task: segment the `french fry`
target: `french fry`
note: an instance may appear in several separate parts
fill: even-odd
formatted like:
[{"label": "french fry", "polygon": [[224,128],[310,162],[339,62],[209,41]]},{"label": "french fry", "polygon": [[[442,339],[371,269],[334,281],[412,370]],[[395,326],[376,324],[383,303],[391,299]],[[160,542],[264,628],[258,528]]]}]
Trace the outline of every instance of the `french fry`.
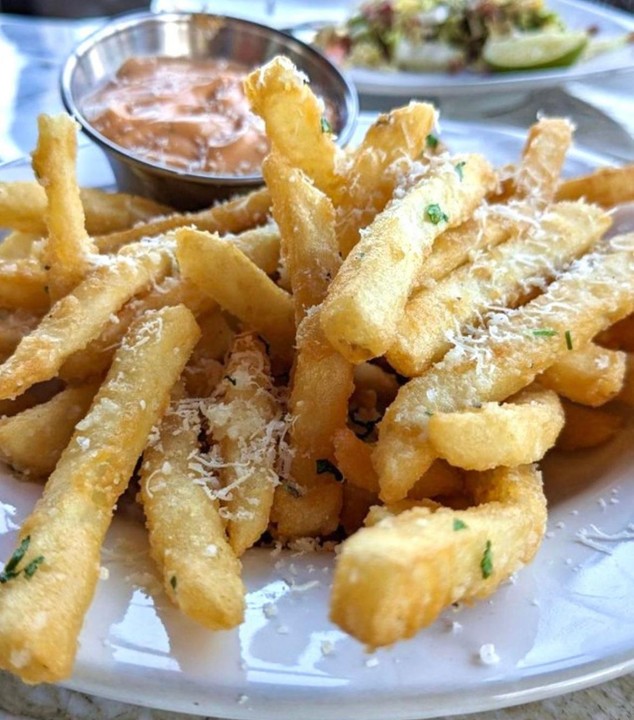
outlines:
[{"label": "french fry", "polygon": [[210,232],[239,233],[265,222],[270,209],[270,197],[267,189],[259,189],[248,194],[237,197],[196,213],[174,214],[139,225],[123,231],[100,235],[94,238],[95,243],[101,253],[110,253],[118,251],[123,246],[148,237],[157,237],[181,227],[192,226],[200,230]]},{"label": "french fry", "polygon": [[331,619],[343,629],[370,647],[384,646],[414,635],[418,630],[434,621],[442,610],[457,601],[468,601],[488,596],[510,575],[531,560],[538,548],[545,530],[546,508],[540,473],[531,465],[511,469],[501,468],[482,474],[474,474],[467,481],[476,506],[464,511],[454,511],[444,507],[434,511],[426,507],[414,508],[394,517],[388,517],[372,527],[364,528],[344,542],[336,564],[330,610]]},{"label": "french fry", "polygon": [[574,402],[595,407],[605,404],[619,394],[622,388],[626,371],[626,353],[607,349],[593,343],[589,344],[577,350],[572,349],[537,378],[541,384]]},{"label": "french fry", "polygon": [[562,405],[565,415],[565,425],[557,440],[557,448],[564,451],[572,451],[592,448],[603,444],[611,440],[622,427],[624,423],[624,417],[617,414],[601,408],[593,408],[563,400]]},{"label": "french fry", "polygon": [[74,435],[49,479],[42,497],[20,530],[20,546],[23,556],[11,572],[3,569],[7,581],[0,586],[0,667],[11,671],[30,683],[56,681],[70,676],[84,614],[92,598],[97,581],[101,545],[117,501],[126,486],[152,427],[161,417],[169,401],[169,394],[198,338],[199,331],[191,313],[183,306],[146,313],[130,330],[116,356],[107,378],[97,394],[87,415],[76,427]]},{"label": "french fry", "polygon": [[224,358],[232,343],[234,335],[233,331],[219,307],[216,306],[202,315],[197,317],[197,321],[201,330],[201,336],[183,373],[183,380],[187,394],[191,397],[207,398],[214,391],[224,374]]},{"label": "french fry", "polygon": [[568,120],[559,118],[542,118],[529,128],[522,159],[514,179],[513,197],[518,198],[528,198],[538,202],[543,206],[551,202],[556,192],[565,156],[572,142],[573,125]]},{"label": "french fry", "polygon": [[41,320],[41,315],[27,311],[19,310],[11,312],[5,309],[0,309],[0,360],[3,362],[12,354],[22,338],[33,330]]},{"label": "french fry", "polygon": [[571,261],[585,252],[604,234],[610,223],[609,217],[596,207],[576,203],[553,206],[541,219],[538,225],[523,226],[517,224],[515,237],[478,255],[473,262],[462,266],[432,287],[418,291],[407,303],[404,314],[399,323],[395,342],[387,352],[387,360],[400,373],[409,377],[419,375],[435,361],[439,360],[452,346],[451,338],[467,325],[476,324],[490,306],[513,307],[537,287],[542,286]]},{"label": "french fry", "polygon": [[[338,196],[343,179],[338,170],[339,152],[324,115],[323,103],[314,95],[303,74],[299,72],[288,58],[279,56],[249,74],[244,83],[245,92],[253,111],[263,119],[272,149],[279,152],[291,165],[300,169],[313,181],[318,188],[334,201]],[[289,112],[289,106],[294,110]]]},{"label": "french fry", "polygon": [[484,403],[479,407],[448,413],[436,413],[429,419],[428,430],[429,442],[438,456],[445,459],[452,465],[469,470],[485,471],[500,466],[513,467],[539,461],[554,444],[564,424],[564,413],[557,394],[551,390],[531,386],[522,391],[505,403]]},{"label": "french fry", "polygon": [[333,442],[336,465],[345,478],[346,482],[373,495],[378,495],[379,489],[378,477],[372,463],[372,446],[362,440],[349,428],[338,428],[333,435]]},{"label": "french fry", "polygon": [[[80,196],[85,216],[86,230],[90,236],[125,230],[140,222],[146,222],[155,217],[166,215],[170,209],[146,198],[120,193],[110,193],[94,188],[80,188]],[[44,188],[34,182],[0,182],[0,227],[6,227],[39,236],[46,234],[47,228],[45,219],[47,200]]]},{"label": "french fry", "polygon": [[3,260],[17,260],[33,258],[34,259],[41,259],[43,239],[40,235],[33,234],[17,231],[13,231],[4,237],[0,245],[0,258]]},{"label": "french fry", "polygon": [[436,164],[402,198],[394,200],[363,232],[353,252],[348,255],[331,285],[322,310],[322,323],[326,336],[335,348],[350,361],[356,363],[381,355],[394,343],[398,322],[425,258],[430,252],[433,241],[447,228],[459,225],[471,215],[494,180],[494,173],[488,162],[478,155],[464,155]]},{"label": "french fry", "polygon": [[427,429],[430,413],[455,411],[478,403],[504,400],[530,383],[567,352],[567,337],[580,346],[590,341],[598,332],[634,310],[634,234],[613,239],[598,252],[590,254],[578,261],[540,296],[514,311],[492,317],[488,327],[471,338],[464,337],[444,359],[421,376],[412,380],[401,388],[394,403],[388,408],[379,428],[379,440],[372,456],[379,475],[382,499],[387,502],[402,499],[434,460],[435,454],[427,439]]},{"label": "french fry", "polygon": [[0,367],[0,399],[14,398],[35,383],[50,379],[56,375],[63,363],[72,353],[82,349],[97,336],[113,314],[132,296],[157,281],[171,269],[170,254],[162,248],[145,250],[136,256],[126,255],[117,256],[113,261],[96,269],[68,295],[57,301],[35,330],[21,340],[14,353]]},{"label": "french fry", "polygon": [[237,234],[227,234],[222,238],[231,243],[247,256],[261,269],[268,275],[274,274],[278,269],[280,258],[280,233],[275,223],[270,223],[253,228],[244,230]]},{"label": "french fry", "polygon": [[363,363],[354,367],[354,375],[355,391],[370,391],[376,394],[377,404],[381,407],[385,407],[393,401],[398,391],[399,385],[397,377],[393,374],[372,363]]},{"label": "french fry", "polygon": [[50,300],[47,283],[47,274],[39,261],[32,258],[22,258],[11,261],[0,262],[0,308],[15,308],[40,313],[46,312],[50,306]]},{"label": "french fry", "polygon": [[269,362],[263,343],[250,333],[236,337],[226,367],[226,373],[220,387],[220,393],[215,402],[206,406],[205,411],[213,438],[219,445],[222,462],[220,474],[223,487],[216,494],[223,500],[227,515],[227,531],[230,543],[236,555],[240,556],[257,541],[267,528],[276,485],[278,480],[275,470],[277,439],[283,427],[281,408],[274,395]]},{"label": "french fry", "polygon": [[406,106],[380,115],[367,131],[358,148],[354,150],[345,174],[345,179],[338,202],[336,232],[342,257],[347,256],[359,239],[359,231],[369,225],[377,214],[382,211],[392,197],[395,188],[403,172],[402,163],[418,159],[425,148],[426,140],[436,121],[436,113],[432,105],[412,101]]},{"label": "french fry", "polygon": [[48,268],[50,297],[55,300],[65,295],[80,283],[91,268],[90,255],[98,252],[85,227],[85,217],[76,179],[77,125],[69,116],[63,114],[55,117],[40,115],[38,122],[39,133],[37,147],[32,156],[33,169],[47,196],[46,222],[48,234],[44,250],[44,255]]},{"label": "french fry", "polygon": [[263,165],[263,175],[271,193],[273,215],[279,225],[282,238],[282,249],[295,305],[296,324],[300,323],[308,309],[322,302],[331,279],[335,276],[341,263],[338,251],[334,225],[335,219],[334,209],[328,197],[315,187],[300,170],[292,169],[277,152],[273,151],[267,157]]},{"label": "french fry", "polygon": [[68,444],[73,434],[75,426],[85,415],[97,390],[97,384],[86,384],[79,386],[66,388],[46,402],[25,410],[13,416],[0,419],[0,457],[12,467],[25,474],[37,478],[46,478],[52,473],[64,449]]},{"label": "french fry", "polygon": [[221,239],[217,234],[205,233],[187,228],[176,231],[177,247],[177,257],[182,276],[195,284],[226,310],[237,317],[249,327],[262,334],[280,357],[289,358],[294,342],[293,302],[291,297],[271,280],[237,248]]},{"label": "french fry", "polygon": [[353,366],[333,349],[324,336],[318,310],[306,316],[298,328],[297,339],[297,352],[289,408],[291,417],[290,432],[290,445],[293,453],[290,476],[293,484],[283,483],[276,491],[271,517],[279,535],[287,538],[330,534],[337,528],[342,500],[340,478],[334,462],[333,436],[337,430],[345,427],[348,413],[348,401],[353,389]]},{"label": "french fry", "polygon": [[556,200],[575,200],[583,197],[587,202],[597,204],[605,208],[634,201],[634,163],[623,167],[614,167],[600,168],[592,173],[578,178],[563,181],[556,192]]},{"label": "french fry", "polygon": [[240,623],[244,617],[245,589],[240,577],[241,564],[228,543],[217,501],[206,493],[207,476],[203,462],[199,461],[198,435],[201,431],[200,400],[174,400],[162,421],[155,442],[151,441],[145,451],[140,480],[141,497],[149,533],[151,554],[162,574],[165,593],[186,616],[213,630],[228,629]]}]

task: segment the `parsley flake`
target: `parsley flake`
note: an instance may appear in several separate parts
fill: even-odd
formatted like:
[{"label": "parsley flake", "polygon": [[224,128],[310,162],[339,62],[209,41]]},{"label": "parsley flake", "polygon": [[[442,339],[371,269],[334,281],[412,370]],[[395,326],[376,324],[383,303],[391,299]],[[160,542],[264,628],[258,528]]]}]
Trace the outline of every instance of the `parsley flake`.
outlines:
[{"label": "parsley flake", "polygon": [[439,142],[438,138],[434,135],[429,133],[426,137],[426,146],[431,149],[435,149],[438,146]]},{"label": "parsley flake", "polygon": [[350,422],[362,429],[355,433],[359,439],[365,440],[367,438],[371,435],[379,421],[379,419],[373,420],[364,420],[358,416],[354,410],[351,410],[348,415],[350,420]]},{"label": "parsley flake", "polygon": [[572,340],[571,331],[570,330],[566,330],[565,332],[565,336],[566,346],[569,351],[573,350],[573,344]]},{"label": "parsley flake", "polygon": [[466,523],[462,520],[456,517],[453,521],[453,530],[456,531],[462,530],[467,528],[468,527]]},{"label": "parsley flake", "polygon": [[31,537],[27,535],[22,541],[9,560],[0,574],[0,584],[4,584],[10,580],[18,577],[22,571],[28,580],[34,575],[38,568],[44,561],[44,556],[39,556],[30,562],[22,569],[18,569],[18,566],[23,559],[30,545]]},{"label": "parsley flake", "polygon": [[490,540],[487,540],[480,564],[481,569],[482,573],[482,577],[485,579],[489,578],[493,572],[493,568],[492,545]]},{"label": "parsley flake", "polygon": [[552,329],[537,329],[532,331],[532,335],[536,337],[552,337],[557,335],[557,331]]},{"label": "parsley flake", "polygon": [[320,120],[320,126],[322,133],[332,133],[333,129],[331,124],[326,117],[322,116]]},{"label": "parsley flake", "polygon": [[237,382],[236,381],[233,377],[229,375],[225,375],[224,378],[225,379],[229,381],[233,386],[236,386]]},{"label": "parsley flake", "polygon": [[25,566],[24,570],[24,574],[27,579],[31,579],[39,567],[44,561],[44,556],[40,555]]},{"label": "parsley flake", "polygon": [[171,576],[170,580],[170,584],[173,590],[175,591],[177,587],[177,577],[175,576]]},{"label": "parsley flake", "polygon": [[316,459],[316,474],[322,474],[329,473],[333,475],[333,476],[337,482],[342,482],[344,478],[342,474],[336,466],[331,462],[327,459]]},{"label": "parsley flake", "polygon": [[425,213],[426,217],[435,225],[437,225],[442,222],[448,222],[449,218],[437,203],[434,203],[427,206]]},{"label": "parsley flake", "polygon": [[463,171],[465,164],[466,166],[466,161],[459,161],[454,167],[457,174],[461,182],[464,178],[464,174]]},{"label": "parsley flake", "polygon": [[303,492],[301,488],[295,483],[289,480],[282,480],[281,483],[282,487],[293,497],[298,498],[302,496]]}]

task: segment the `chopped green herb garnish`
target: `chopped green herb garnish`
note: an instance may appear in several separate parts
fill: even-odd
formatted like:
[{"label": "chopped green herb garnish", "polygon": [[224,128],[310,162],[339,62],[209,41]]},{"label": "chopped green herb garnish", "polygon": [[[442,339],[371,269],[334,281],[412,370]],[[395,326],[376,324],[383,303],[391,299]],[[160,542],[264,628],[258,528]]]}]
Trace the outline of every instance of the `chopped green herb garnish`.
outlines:
[{"label": "chopped green herb garnish", "polygon": [[342,482],[344,478],[342,474],[336,466],[331,462],[327,459],[316,459],[316,474],[323,474],[328,473],[332,474],[337,482]]},{"label": "chopped green herb garnish", "polygon": [[40,555],[33,560],[24,568],[24,573],[28,580],[33,576],[39,567],[44,561],[44,556]]},{"label": "chopped green herb garnish", "polygon": [[23,559],[29,547],[31,539],[30,536],[26,536],[21,542],[19,546],[6,564],[3,571],[0,574],[0,584],[4,584],[10,580],[19,576],[22,571],[29,580],[34,575],[38,568],[44,561],[44,556],[39,556],[30,562],[22,569],[18,569],[18,565]]},{"label": "chopped green herb garnish", "polygon": [[429,417],[432,417],[434,413],[432,411],[425,409],[424,412],[425,415]]},{"label": "chopped green herb garnish", "polygon": [[228,380],[234,387],[237,384],[235,378],[229,375],[225,375],[224,378],[224,379]]},{"label": "chopped green herb garnish", "polygon": [[31,539],[29,535],[24,538],[9,560],[6,564],[4,570],[5,573],[10,573],[14,572],[26,553],[29,547]]},{"label": "chopped green herb garnish", "polygon": [[552,329],[538,329],[532,331],[533,336],[538,337],[552,337],[557,335],[557,331]]},{"label": "chopped green herb garnish", "polygon": [[453,521],[453,530],[456,531],[462,530],[467,528],[467,527],[466,523],[462,520],[456,517]]},{"label": "chopped green herb garnish", "polygon": [[456,172],[458,176],[461,181],[465,178],[464,177],[463,169],[466,164],[466,161],[460,161],[454,166]]},{"label": "chopped green herb garnish", "polygon": [[296,498],[302,497],[303,493],[300,487],[295,483],[289,480],[282,480],[281,483],[282,487],[291,495]]},{"label": "chopped green herb garnish", "polygon": [[326,117],[322,116],[320,121],[320,125],[322,133],[332,133],[333,129],[331,124]]},{"label": "chopped green herb garnish", "polygon": [[449,218],[444,212],[438,204],[434,203],[427,206],[425,213],[427,218],[435,225],[439,224],[441,222],[448,222]]},{"label": "chopped green herb garnish", "polygon": [[173,590],[176,590],[177,586],[177,577],[175,576],[171,576],[170,580],[170,584]]},{"label": "chopped green herb garnish", "polygon": [[492,575],[493,571],[492,545],[490,540],[487,540],[485,548],[480,564],[483,579],[487,579]]},{"label": "chopped green herb garnish", "polygon": [[566,330],[565,332],[565,336],[566,346],[568,350],[573,350],[573,344],[572,340],[571,331],[570,330]]},{"label": "chopped green herb garnish", "polygon": [[363,440],[370,436],[380,419],[370,420],[363,420],[356,415],[356,411],[351,410],[348,415],[351,422],[363,429],[356,433],[359,438]]},{"label": "chopped green herb garnish", "polygon": [[426,146],[431,149],[435,149],[438,146],[439,142],[438,138],[434,135],[432,134],[428,134],[426,138]]}]

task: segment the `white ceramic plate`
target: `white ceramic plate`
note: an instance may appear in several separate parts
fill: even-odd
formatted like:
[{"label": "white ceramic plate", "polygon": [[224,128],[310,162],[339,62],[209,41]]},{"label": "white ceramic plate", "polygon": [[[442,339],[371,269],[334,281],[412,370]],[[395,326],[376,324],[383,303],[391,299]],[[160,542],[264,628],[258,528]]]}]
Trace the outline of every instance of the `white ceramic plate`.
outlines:
[{"label": "white ceramic plate", "polygon": [[[550,508],[549,533],[535,562],[489,600],[470,608],[449,611],[416,638],[369,656],[361,646],[328,622],[327,608],[333,561],[331,555],[282,553],[274,557],[268,550],[254,550],[245,557],[244,574],[249,591],[245,624],[233,632],[210,633],[191,623],[168,604],[148,558],[144,529],[132,519],[118,518],[109,533],[102,561],[110,577],[101,581],[82,631],[74,675],[66,686],[120,701],[225,718],[257,718],[261,720],[351,720],[404,720],[501,707],[569,691],[612,678],[634,668],[634,466],[634,422],[613,441],[599,450],[549,460],[545,467]],[[0,557],[7,558],[15,543],[17,529],[39,495],[40,487],[19,481],[7,471],[0,471]],[[485,148],[500,162],[517,158],[522,141],[518,132],[445,123],[442,137],[457,150]],[[113,180],[99,150],[85,145],[79,152],[79,174],[82,184],[109,185]],[[572,173],[587,171],[600,160],[590,154],[574,150],[567,168]],[[28,164],[24,162],[0,168],[0,180],[29,178]],[[479,660],[480,647],[493,642],[500,661],[488,667]],[[634,227],[634,213],[622,215],[622,227]]]}]

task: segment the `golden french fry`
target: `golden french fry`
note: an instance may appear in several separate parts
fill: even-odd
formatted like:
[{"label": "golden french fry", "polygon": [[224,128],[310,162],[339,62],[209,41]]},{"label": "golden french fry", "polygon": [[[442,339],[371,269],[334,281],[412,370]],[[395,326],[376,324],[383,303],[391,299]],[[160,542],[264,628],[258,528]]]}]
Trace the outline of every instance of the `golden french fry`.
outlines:
[{"label": "golden french fry", "polygon": [[44,249],[44,255],[48,268],[48,279],[49,293],[54,301],[64,296],[81,282],[91,268],[90,255],[98,251],[86,230],[84,213],[76,178],[77,130],[78,126],[70,116],[63,114],[55,117],[40,115],[38,119],[39,134],[37,147],[32,156],[33,169],[47,196],[46,220],[48,235]]},{"label": "golden french fry", "polygon": [[364,230],[358,243],[343,263],[328,292],[321,314],[324,331],[331,344],[348,359],[356,363],[381,355],[394,343],[399,320],[425,258],[429,254],[434,239],[449,227],[457,226],[471,215],[494,180],[493,170],[486,160],[477,154],[454,157],[434,164],[402,198],[396,199]]},{"label": "golden french fry", "polygon": [[312,91],[305,76],[299,72],[288,58],[279,56],[249,74],[244,83],[245,92],[253,111],[264,119],[267,135],[273,149],[277,151],[294,167],[301,169],[315,184],[318,188],[333,200],[337,199],[342,180],[337,168],[339,152],[324,114],[323,104]]},{"label": "golden french fry", "polygon": [[363,363],[354,367],[354,375],[355,391],[370,391],[374,393],[379,406],[385,407],[393,401],[398,391],[399,383],[396,376],[380,367],[371,363]]},{"label": "golden french fry", "polygon": [[308,309],[322,302],[331,280],[337,272],[341,263],[338,251],[334,225],[335,218],[333,205],[327,196],[310,183],[302,171],[290,167],[279,153],[273,151],[267,157],[263,165],[264,178],[271,193],[273,215],[279,226],[282,238],[282,251],[292,290],[297,324],[301,321]]},{"label": "golden french fry", "polygon": [[571,347],[570,352],[564,355],[554,364],[539,376],[538,380],[542,385],[555,391],[559,394],[574,402],[595,407],[604,404],[618,395],[622,388],[626,371],[626,354],[620,351],[607,349],[593,343],[590,343],[577,350]]},{"label": "golden french fry", "polygon": [[401,388],[396,399],[388,409],[379,428],[379,440],[372,457],[379,474],[382,499],[388,502],[402,499],[434,460],[435,454],[427,438],[427,428],[430,415],[436,412],[452,412],[481,402],[502,401],[532,382],[538,375],[567,353],[568,340],[580,346],[588,342],[600,331],[634,310],[634,234],[617,238],[602,247],[600,252],[592,253],[579,260],[540,296],[516,310],[491,316],[488,327],[471,337],[463,337],[442,361]]},{"label": "golden french fry", "polygon": [[82,349],[99,334],[110,318],[129,298],[166,274],[171,267],[169,252],[160,248],[154,249],[148,248],[136,255],[118,255],[113,261],[96,269],[68,295],[60,299],[32,332],[21,340],[14,353],[0,367],[0,399],[14,398],[35,383],[47,380],[55,376],[64,362],[72,353]]},{"label": "golden french fry", "polygon": [[358,148],[354,150],[346,172],[337,207],[337,236],[342,257],[346,257],[359,239],[359,231],[369,225],[377,214],[383,210],[392,197],[394,190],[403,174],[403,162],[417,160],[425,148],[426,140],[436,121],[436,113],[432,105],[412,101],[406,106],[380,115],[367,131]]},{"label": "golden french fry", "polygon": [[571,451],[590,448],[606,443],[621,429],[624,423],[624,417],[615,413],[599,408],[592,408],[563,400],[562,405],[565,415],[565,425],[557,440],[557,448],[566,451]]},{"label": "golden french fry", "polygon": [[[127,229],[140,222],[146,222],[155,217],[166,215],[170,209],[146,198],[120,193],[110,193],[94,188],[80,188],[80,195],[85,216],[86,231],[89,235],[104,234]],[[46,234],[47,230],[45,218],[47,207],[47,198],[43,187],[34,182],[16,182],[0,182],[0,227],[6,227],[39,236]]]},{"label": "golden french fry", "polygon": [[33,258],[21,258],[10,261],[0,261],[0,308],[19,308],[29,311],[42,313],[48,311],[50,304],[47,282],[48,282],[47,273],[39,261]]},{"label": "golden french fry", "polygon": [[277,440],[283,428],[281,408],[274,395],[269,361],[263,345],[252,333],[236,337],[226,367],[226,373],[215,402],[207,405],[204,411],[209,423],[212,437],[219,445],[222,462],[220,473],[222,488],[215,493],[224,503],[229,541],[236,555],[240,556],[257,541],[267,528],[276,485],[278,480],[275,470]]},{"label": "golden french fry", "polygon": [[280,233],[275,223],[271,222],[261,226],[244,230],[237,234],[227,234],[222,238],[234,245],[268,275],[274,274],[278,270],[280,259]]},{"label": "golden french fry", "polygon": [[523,156],[514,179],[513,196],[517,198],[530,198],[533,202],[537,201],[544,206],[550,202],[555,195],[566,154],[572,142],[573,126],[569,120],[560,118],[543,118],[530,127],[523,152]]},{"label": "golden french fry", "polygon": [[0,258],[3,260],[36,259],[40,259],[42,254],[42,246],[44,241],[40,235],[31,234],[19,231],[13,231],[4,237],[0,245]]},{"label": "golden french fry", "polygon": [[0,586],[0,665],[30,683],[56,681],[70,676],[84,614],[92,598],[97,581],[101,545],[118,499],[126,486],[153,426],[167,408],[170,390],[180,374],[199,334],[194,318],[186,308],[178,306],[145,314],[130,330],[116,355],[107,378],[97,394],[87,415],[76,427],[74,435],[49,479],[42,497],[21,528],[20,540],[23,556],[9,578],[6,564],[4,571],[8,581]]},{"label": "golden french fry", "polygon": [[294,343],[293,299],[275,283],[237,248],[223,240],[216,234],[205,233],[187,228],[176,231],[177,245],[177,257],[182,276],[195,284],[204,292],[217,301],[219,305],[256,331],[271,343],[274,351],[282,357],[289,357]]},{"label": "golden french fry", "polygon": [[336,465],[348,483],[373,495],[377,495],[379,490],[378,478],[372,463],[372,445],[363,441],[349,428],[338,428],[333,435],[333,442]]},{"label": "golden french fry", "polygon": [[463,492],[464,488],[464,474],[461,469],[451,466],[444,460],[436,459],[429,468],[413,486],[408,494],[408,499],[419,500],[424,500],[441,496],[444,498],[457,496]]},{"label": "golden french fry", "polygon": [[13,416],[0,419],[0,457],[12,467],[24,474],[38,478],[46,478],[52,473],[62,453],[72,437],[76,423],[83,418],[88,410],[97,389],[97,384],[86,384],[78,386],[66,388],[46,402],[25,410]]},{"label": "golden french fry", "polygon": [[516,226],[516,237],[479,254],[473,262],[462,266],[430,288],[418,291],[407,303],[404,314],[399,323],[395,342],[387,352],[387,359],[398,372],[409,377],[419,375],[435,361],[439,360],[452,346],[452,336],[458,335],[464,326],[477,324],[490,306],[512,307],[526,297],[530,291],[542,286],[571,261],[585,252],[600,238],[610,225],[610,218],[598,208],[580,203],[563,203],[553,207],[541,217],[539,225]]},{"label": "golden french fry", "polygon": [[592,173],[578,178],[563,181],[556,192],[556,200],[570,200],[584,198],[587,202],[597,204],[605,208],[609,208],[616,205],[634,201],[634,163],[623,167],[614,167],[600,168]]},{"label": "golden french fry", "polygon": [[522,391],[505,403],[484,403],[479,407],[446,413],[436,413],[429,419],[428,428],[429,442],[438,456],[445,459],[452,465],[469,470],[487,470],[500,466],[513,467],[539,461],[554,444],[564,424],[564,414],[557,393],[537,386],[532,386]]},{"label": "golden french fry", "polygon": [[197,317],[197,321],[201,330],[201,336],[183,373],[183,381],[187,392],[190,397],[206,398],[213,392],[225,373],[224,368],[224,358],[232,343],[234,333],[219,307],[216,306],[202,315]]},{"label": "golden french fry", "polygon": [[289,408],[291,417],[289,434],[292,457],[290,475],[293,485],[283,483],[276,491],[271,519],[276,525],[278,534],[284,537],[299,537],[319,534],[328,535],[336,529],[342,502],[341,477],[334,463],[335,458],[333,440],[336,431],[346,426],[349,399],[353,389],[353,366],[333,349],[324,336],[320,325],[319,309],[305,317],[297,331],[297,352]]},{"label": "golden french fry", "polygon": [[441,507],[435,511],[427,507],[414,508],[394,517],[387,517],[374,526],[363,529],[345,541],[337,559],[331,602],[331,620],[370,647],[384,646],[413,635],[421,628],[433,622],[444,608],[457,601],[467,601],[488,596],[510,575],[532,559],[543,536],[546,520],[546,504],[540,474],[532,465],[509,469],[503,468],[470,476],[468,484],[477,506],[460,512]]},{"label": "golden french fry", "polygon": [[372,493],[365,490],[354,485],[344,484],[342,506],[340,516],[340,523],[347,536],[351,535],[362,527],[366,518],[372,507],[378,503],[378,497],[376,493]]},{"label": "golden french fry", "polygon": [[191,226],[207,232],[239,233],[266,221],[270,208],[270,197],[267,189],[259,189],[248,194],[237,197],[196,213],[174,214],[133,227],[128,230],[97,236],[94,240],[100,252],[105,253],[116,252],[123,246],[143,238],[160,236],[181,227]]},{"label": "golden french fry", "polygon": [[162,572],[165,592],[184,614],[212,630],[229,629],[243,621],[245,588],[240,578],[240,563],[228,542],[217,501],[208,495],[206,470],[199,458],[198,436],[201,430],[200,400],[181,399],[173,402],[162,421],[156,440],[145,449],[140,481],[142,503],[146,517],[152,557]]}]

